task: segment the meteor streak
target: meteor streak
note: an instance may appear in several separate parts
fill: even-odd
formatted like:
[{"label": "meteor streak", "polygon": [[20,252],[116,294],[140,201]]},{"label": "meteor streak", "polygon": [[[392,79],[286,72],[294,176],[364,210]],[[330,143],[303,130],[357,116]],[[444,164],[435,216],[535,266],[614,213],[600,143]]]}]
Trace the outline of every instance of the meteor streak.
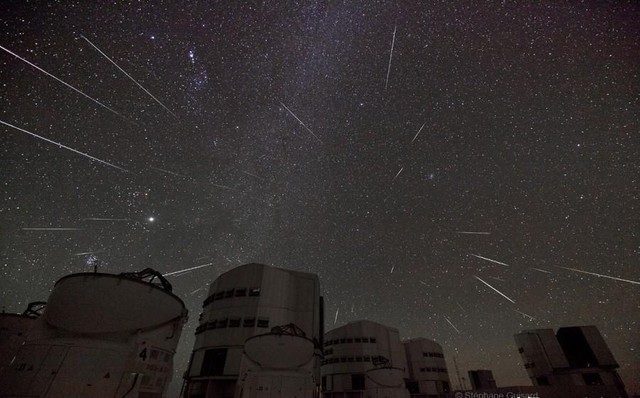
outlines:
[{"label": "meteor streak", "polygon": [[533,267],[531,269],[538,271],[543,273],[552,274],[552,272],[537,268]]},{"label": "meteor streak", "polygon": [[403,170],[404,167],[402,167],[398,172],[393,179],[394,180],[400,175]]},{"label": "meteor streak", "polygon": [[239,170],[240,172],[253,177],[261,180],[264,180],[264,178],[258,176],[247,172],[242,170]]},{"label": "meteor streak", "polygon": [[0,123],[15,129],[26,133],[30,135],[40,139],[56,145],[61,148],[63,148],[99,162],[120,170],[126,172],[130,172],[125,169],[105,161],[99,159],[92,156],[69,147],[64,145],[60,143],[38,135],[21,128],[0,120]]},{"label": "meteor streak", "polygon": [[395,268],[395,265],[393,265],[390,271],[390,273],[394,273],[393,272]]},{"label": "meteor streak", "polygon": [[213,265],[213,263],[208,263],[206,264],[205,264],[189,268],[171,272],[163,274],[163,276],[169,276],[179,274],[183,274],[194,270],[197,269]]},{"label": "meteor streak", "polygon": [[149,167],[154,170],[155,170],[168,174],[192,180],[192,178],[184,175],[167,170],[159,168],[153,167]]},{"label": "meteor streak", "polygon": [[562,268],[568,270],[574,271],[575,272],[587,274],[599,277],[606,278],[619,281],[640,285],[640,281],[635,281],[616,277],[600,274],[581,270],[567,267],[558,266],[558,268]]},{"label": "meteor streak", "polygon": [[126,219],[110,218],[98,218],[92,217],[94,218],[83,218],[83,220],[92,221],[120,221],[118,222],[130,221],[130,219]]},{"label": "meteor streak", "polygon": [[505,266],[509,266],[509,265],[495,260],[478,255],[474,254],[470,254],[473,256],[484,260],[487,261],[499,264]]},{"label": "meteor streak", "polygon": [[457,327],[446,317],[444,317],[447,322],[455,329],[458,334],[462,334],[461,333]]},{"label": "meteor streak", "polygon": [[456,233],[461,234],[479,235],[489,235],[492,233],[488,232],[484,232],[470,231],[456,231]]},{"label": "meteor streak", "polygon": [[336,311],[335,317],[334,320],[334,326],[336,323],[338,318],[339,310],[339,306]]},{"label": "meteor streak", "polygon": [[412,143],[414,142],[426,124],[426,121],[420,128],[417,133],[414,137],[412,141],[410,142]]},{"label": "meteor streak", "polygon": [[281,102],[281,104],[295,119],[309,132],[319,141],[322,143],[323,141],[317,136],[291,111],[285,104]]},{"label": "meteor streak", "polygon": [[88,251],[90,252],[75,253],[74,256],[79,256],[92,254],[102,252],[100,251]]},{"label": "meteor streak", "polygon": [[515,304],[515,301],[511,299],[499,291],[488,283],[476,276],[473,276],[477,279],[486,285],[499,294],[511,302]]},{"label": "meteor streak", "polygon": [[125,71],[118,65],[109,57],[95,45],[84,36],[80,34],[80,36],[102,55],[114,65],[132,81],[160,105],[175,118],[178,119],[176,115],[154,96],[137,81],[130,75]]},{"label": "meteor streak", "polygon": [[213,186],[225,189],[234,191],[239,192],[237,189],[232,188],[228,186],[212,183],[210,184],[213,185]]},{"label": "meteor streak", "polygon": [[385,84],[385,90],[387,89],[389,78],[392,60],[393,53],[396,35],[396,32],[397,26],[398,25],[394,26],[394,30],[392,40],[390,54],[388,66],[388,69]]},{"label": "meteor streak", "polygon": [[51,77],[80,94],[97,104],[115,114],[125,120],[130,121],[119,113],[96,99],[93,98],[76,88],[55,76],[32,63],[9,50],[2,46],[0,46],[0,50],[1,49],[19,59],[38,70],[50,77]]},{"label": "meteor streak", "polygon": [[36,227],[34,228],[22,228],[22,230],[29,231],[73,231],[84,230],[81,228],[63,228],[59,227],[45,228],[40,228]]},{"label": "meteor streak", "polygon": [[518,310],[513,309],[515,310],[514,311],[530,319],[532,321],[537,319],[525,313]]}]

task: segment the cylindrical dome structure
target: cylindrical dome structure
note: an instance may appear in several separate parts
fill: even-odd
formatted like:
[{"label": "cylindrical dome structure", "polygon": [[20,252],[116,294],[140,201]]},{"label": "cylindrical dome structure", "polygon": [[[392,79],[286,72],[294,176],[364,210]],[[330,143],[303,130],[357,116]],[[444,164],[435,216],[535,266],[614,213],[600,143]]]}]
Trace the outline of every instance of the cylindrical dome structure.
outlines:
[{"label": "cylindrical dome structure", "polygon": [[43,315],[37,319],[40,331],[25,342],[12,363],[0,377],[1,396],[24,396],[48,398],[84,397],[98,398],[117,397],[161,398],[173,375],[173,357],[187,313],[183,302],[170,292],[170,286],[165,280],[161,286],[146,280],[161,277],[156,271],[146,270],[140,273],[118,275],[99,273],[82,273],[69,275],[59,280],[54,287]]},{"label": "cylindrical dome structure", "polygon": [[401,343],[398,330],[378,323],[362,320],[345,325],[327,332],[325,336],[324,347],[324,359],[321,370],[322,374],[323,398],[341,398],[350,394],[355,396],[359,394],[365,397],[408,397],[409,393],[404,384],[404,379],[408,377],[405,352]]},{"label": "cylindrical dome structure", "polygon": [[408,367],[411,381],[408,385],[411,393],[438,396],[447,394],[451,391],[449,375],[442,346],[435,341],[424,338],[415,338],[403,342],[407,358]]},{"label": "cylindrical dome structure", "polygon": [[114,334],[150,330],[182,316],[185,310],[183,302],[177,297],[156,285],[129,278],[124,278],[118,275],[85,273],[70,275],[59,280],[56,284],[49,298],[46,311],[44,315],[47,323],[55,328],[79,334]]},{"label": "cylindrical dome structure", "polygon": [[269,333],[252,337],[245,342],[244,353],[250,360],[264,368],[269,369],[296,369],[303,366],[312,360],[315,348],[312,341],[302,337],[289,335]]},{"label": "cylindrical dome structure", "polygon": [[[317,275],[253,263],[237,267],[219,276],[211,285],[208,297],[204,302],[196,337],[193,353],[186,376],[184,398],[234,397],[243,387],[236,388],[239,379],[249,374],[255,375],[266,370],[280,372],[278,377],[292,377],[289,366],[304,366],[307,376],[303,377],[303,385],[309,379],[313,387],[319,386],[320,343],[323,336],[322,299]],[[284,336],[267,335],[275,326],[294,324],[305,340]],[[285,354],[277,356],[279,344],[284,344]],[[251,338],[257,335],[266,335],[256,340]],[[294,349],[301,349],[299,353],[288,352]],[[242,396],[247,396],[245,388]]]}]

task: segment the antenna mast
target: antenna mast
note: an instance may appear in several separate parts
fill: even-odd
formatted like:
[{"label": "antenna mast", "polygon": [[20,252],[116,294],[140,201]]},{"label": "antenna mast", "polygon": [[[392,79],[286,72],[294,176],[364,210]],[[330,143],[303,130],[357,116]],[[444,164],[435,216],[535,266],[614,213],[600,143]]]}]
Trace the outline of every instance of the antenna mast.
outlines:
[{"label": "antenna mast", "polygon": [[462,383],[460,375],[459,369],[456,358],[456,355],[454,355],[453,358],[457,376],[459,386],[462,391],[463,389],[464,391],[465,387]]}]

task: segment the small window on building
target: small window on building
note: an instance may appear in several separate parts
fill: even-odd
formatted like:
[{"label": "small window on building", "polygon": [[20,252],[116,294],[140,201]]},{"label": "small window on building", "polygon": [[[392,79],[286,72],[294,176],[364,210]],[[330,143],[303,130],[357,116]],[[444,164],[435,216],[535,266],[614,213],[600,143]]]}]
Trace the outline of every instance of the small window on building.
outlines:
[{"label": "small window on building", "polygon": [[407,380],[406,379],[405,385],[410,394],[413,396],[413,394],[418,394],[419,392],[419,383],[415,381]]},{"label": "small window on building", "polygon": [[340,357],[340,362],[342,363],[347,362],[347,358],[345,357]]},{"label": "small window on building", "polygon": [[247,289],[245,288],[238,288],[236,289],[235,290],[235,296],[238,297],[242,297],[246,296],[247,292]]},{"label": "small window on building", "polygon": [[353,338],[347,338],[346,341],[346,343],[353,343]]},{"label": "small window on building", "polygon": [[584,373],[583,376],[584,381],[586,385],[602,385],[604,384],[600,374],[596,373]]},{"label": "small window on building", "polygon": [[376,338],[372,337],[370,337],[370,343],[376,343]]},{"label": "small window on building", "polygon": [[258,296],[260,296],[260,287],[253,287],[255,288],[250,288],[248,292],[248,295],[253,297]]},{"label": "small window on building", "polygon": [[153,359],[157,359],[159,354],[159,351],[154,349],[151,350],[150,358]]},{"label": "small window on building", "polygon": [[518,350],[518,351],[520,354],[524,353],[524,349],[523,347],[519,347]]},{"label": "small window on building", "polygon": [[342,344],[346,343],[346,338],[341,338],[340,341],[341,345]]},{"label": "small window on building", "polygon": [[362,338],[356,338],[354,339],[355,343],[360,343],[362,342]]},{"label": "small window on building", "polygon": [[240,327],[241,322],[241,318],[237,317],[234,317],[229,319],[229,323],[228,326],[231,327]]},{"label": "small window on building", "polygon": [[243,322],[243,327],[255,327],[255,318],[245,318]]},{"label": "small window on building", "polygon": [[208,330],[212,329],[216,329],[217,323],[217,321],[215,320],[212,321],[207,323],[206,328]]},{"label": "small window on building", "polygon": [[257,325],[257,327],[262,328],[268,328],[269,326],[269,319],[267,318],[258,318]]},{"label": "small window on building", "polygon": [[219,291],[221,292],[216,292],[214,298],[214,300],[219,300],[224,298],[224,291]]},{"label": "small window on building", "polygon": [[356,357],[355,360],[357,362],[363,362],[363,357]]},{"label": "small window on building", "polygon": [[449,393],[450,391],[450,386],[448,382],[444,381],[442,382],[443,392],[445,393]]},{"label": "small window on building", "polygon": [[234,289],[230,289],[225,292],[225,298],[229,298],[234,296]]},{"label": "small window on building", "polygon": [[364,390],[365,388],[365,375],[363,374],[352,374],[352,390]]},{"label": "small window on building", "polygon": [[538,386],[546,386],[550,385],[548,378],[545,376],[539,376],[541,377],[537,377],[536,380]]},{"label": "small window on building", "polygon": [[354,362],[354,357],[348,357],[347,360],[349,362]]},{"label": "small window on building", "polygon": [[370,356],[364,356],[363,358],[364,362],[370,362],[371,360]]},{"label": "small window on building", "polygon": [[362,340],[363,343],[367,343],[369,342],[369,338],[365,337],[363,337]]},{"label": "small window on building", "polygon": [[326,391],[327,383],[327,378],[326,376],[322,376],[321,382],[321,386],[323,391]]},{"label": "small window on building", "polygon": [[206,350],[204,356],[200,374],[203,376],[209,376],[222,375],[224,370],[226,359],[227,351],[227,347],[222,349],[210,349]]},{"label": "small window on building", "polygon": [[224,319],[219,319],[217,322],[217,328],[226,328],[228,323],[228,319],[226,318],[222,318]]}]

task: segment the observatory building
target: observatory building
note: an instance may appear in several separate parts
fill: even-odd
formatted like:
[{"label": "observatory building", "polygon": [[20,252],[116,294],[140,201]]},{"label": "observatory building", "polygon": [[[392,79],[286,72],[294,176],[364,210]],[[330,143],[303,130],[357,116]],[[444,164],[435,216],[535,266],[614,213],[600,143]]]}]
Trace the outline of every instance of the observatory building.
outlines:
[{"label": "observatory building", "polygon": [[0,375],[0,396],[55,398],[82,397],[100,398],[115,397],[161,398],[172,376],[172,364],[175,351],[187,313],[183,302],[171,292],[171,285],[157,272],[147,269],[138,273],[127,273],[118,275],[101,273],[81,273],[68,275],[56,282],[43,314],[35,320],[25,341],[8,367]]},{"label": "observatory building", "polygon": [[412,397],[438,397],[446,395],[450,392],[450,382],[443,350],[441,345],[432,340],[424,338],[415,338],[403,342],[406,355],[410,381],[407,381],[407,387]]},{"label": "observatory building", "polygon": [[398,330],[371,321],[361,320],[332,330],[326,333],[324,345],[324,358],[322,368],[322,382],[323,398],[372,397],[409,398],[409,392],[405,387],[405,380],[408,376],[406,352],[400,340]]},{"label": "observatory building", "polygon": [[596,326],[560,327],[555,335],[552,329],[542,329],[526,330],[514,336],[529,377],[535,386],[606,386],[621,387],[624,392],[623,384],[616,370],[619,366]]},{"label": "observatory building", "polygon": [[317,275],[252,263],[237,267],[219,276],[211,285],[196,331],[196,340],[185,379],[182,395],[187,398],[279,397],[286,398],[314,397],[319,393],[320,375],[319,371],[323,332],[323,304]]}]

